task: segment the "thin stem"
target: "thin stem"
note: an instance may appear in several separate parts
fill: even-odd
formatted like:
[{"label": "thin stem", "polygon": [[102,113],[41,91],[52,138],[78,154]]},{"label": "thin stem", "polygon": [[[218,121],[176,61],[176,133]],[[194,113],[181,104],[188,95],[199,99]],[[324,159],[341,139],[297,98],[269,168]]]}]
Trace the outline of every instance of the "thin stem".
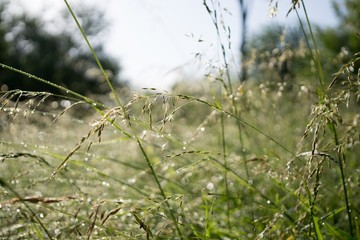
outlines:
[{"label": "thin stem", "polygon": [[325,92],[324,85],[324,75],[319,54],[319,53],[315,39],[310,22],[306,9],[305,4],[301,0],[303,7],[307,23],[310,33],[311,40],[314,46],[315,56],[314,54],[308,38],[308,36],[306,32],[298,12],[296,8],[295,9],[296,14],[299,22],[306,41],[308,49],[310,50],[310,54],[316,66],[317,75],[319,79],[321,91],[321,95],[320,96],[321,100],[323,100]]},{"label": "thin stem", "polygon": [[[229,65],[227,59],[225,47],[221,38],[218,21],[217,14],[213,1],[212,0],[214,11],[212,12],[206,2],[206,0],[203,0],[203,5],[206,7],[207,11],[212,18],[213,23],[215,27],[218,40],[221,48],[222,56],[225,67],[225,71],[226,77],[228,81],[228,87],[224,82],[224,88],[228,96],[231,100],[233,111],[235,116],[239,116],[239,113],[234,94],[232,85],[232,81],[230,73]],[[245,54],[245,40],[247,12],[247,8],[242,0],[240,0],[241,10],[242,8],[243,28],[243,37],[241,49],[244,56]],[[236,122],[237,122],[239,141],[242,150],[243,148],[243,133],[239,119],[237,118]],[[246,161],[244,161],[244,166],[247,178],[249,178],[248,166]],[[246,155],[244,151],[240,151],[244,160],[246,159]],[[242,71],[242,80],[244,80],[245,75],[245,67]]]},{"label": "thin stem", "polygon": [[89,41],[83,29],[77,19],[70,6],[66,0],[64,1],[68,9],[76,23],[92,54],[100,69],[104,76],[111,91],[115,97],[118,105],[122,109],[124,116],[125,121],[126,119],[128,126],[132,129],[132,134],[138,145],[141,151],[141,152],[145,159],[150,170],[159,189],[161,194],[165,201],[170,213],[171,217],[174,222],[177,231],[182,240],[183,239],[181,231],[179,225],[170,205],[167,200],[167,197],[163,188],[161,185],[157,175],[151,163],[150,159],[143,146],[135,130],[132,126],[130,118],[127,115],[125,107],[122,104],[119,98],[107,76],[100,62]]},{"label": "thin stem", "polygon": [[168,201],[167,200],[167,196],[160,182],[156,172],[155,171],[148,156],[148,155],[144,149],[139,138],[136,135],[136,141],[143,155],[152,174],[158,187],[163,198],[168,208],[172,219],[175,225],[177,231],[181,239],[183,239],[182,232],[179,226],[178,222],[170,205]]},{"label": "thin stem", "polygon": [[[325,91],[324,76],[323,69],[322,67],[318,49],[314,36],[308,15],[306,9],[305,5],[303,0],[301,0],[305,15],[306,19],[310,32],[311,39],[314,46],[315,54],[314,56],[308,40],[301,21],[297,9],[296,11],[299,21],[305,36],[308,47],[310,49],[312,58],[316,65],[317,74],[319,78],[321,93],[319,97],[321,101],[325,101],[324,100],[327,94]],[[344,167],[345,159],[345,155],[341,146],[340,145],[335,125],[332,121],[328,126],[333,134],[333,138],[338,151],[339,166],[340,170],[345,199],[348,218],[349,228],[351,236],[354,237],[353,233],[352,220],[351,207],[349,199],[347,187],[345,174]]]},{"label": "thin stem", "polygon": [[68,0],[64,0],[65,3],[76,24],[80,31],[94,58],[104,77],[108,85],[116,100],[118,105],[121,106],[122,106],[120,99],[114,89],[103,67],[95,52],[86,35],[84,30],[81,26],[78,20],[67,1]]},{"label": "thin stem", "polygon": [[324,92],[324,75],[322,66],[319,54],[319,52],[312,29],[310,22],[305,5],[303,0],[301,0],[302,4],[306,18],[308,26],[310,31],[310,35],[313,43],[316,57],[316,64],[320,81],[322,91]]},{"label": "thin stem", "polygon": [[[222,147],[222,154],[224,158],[224,167],[225,165],[224,172],[225,190],[225,195],[228,196],[230,195],[228,183],[227,164],[227,156],[226,145],[224,121],[224,115],[222,112],[221,117],[221,129]],[[231,229],[230,226],[231,226],[230,223],[230,203],[231,202],[227,201],[227,226],[229,227],[229,231]]]},{"label": "thin stem", "polygon": [[348,194],[347,186],[346,181],[344,166],[345,160],[345,155],[343,151],[343,149],[339,144],[338,135],[337,137],[337,132],[333,123],[330,125],[332,126],[332,130],[334,137],[335,143],[338,148],[339,167],[340,169],[342,183],[344,191],[344,194],[347,212],[348,218],[349,228],[351,236],[354,237],[352,223],[352,221],[351,206]]},{"label": "thin stem", "polygon": [[84,96],[78,93],[66,88],[51,82],[44,79],[31,74],[18,69],[7,65],[2,63],[0,63],[0,67],[4,68],[9,70],[23,75],[31,79],[44,83],[48,85],[56,88],[74,96],[80,99],[82,99],[93,107],[99,105],[101,105],[91,99]]}]

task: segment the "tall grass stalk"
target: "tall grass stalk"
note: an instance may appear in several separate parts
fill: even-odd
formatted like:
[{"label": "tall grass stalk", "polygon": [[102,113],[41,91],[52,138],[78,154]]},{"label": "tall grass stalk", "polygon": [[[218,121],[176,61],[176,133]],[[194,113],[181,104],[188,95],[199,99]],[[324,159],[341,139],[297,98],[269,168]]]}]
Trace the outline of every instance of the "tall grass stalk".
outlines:
[{"label": "tall grass stalk", "polygon": [[149,157],[144,148],[135,130],[132,126],[130,119],[125,115],[127,115],[125,107],[122,104],[109,79],[108,78],[106,73],[101,64],[86,35],[77,18],[72,9],[66,0],[64,1],[66,5],[81,33],[88,46],[102,73],[106,80],[108,85],[116,99],[117,103],[122,110],[128,125],[132,131],[132,135],[140,149],[143,156],[148,166],[162,196],[168,208],[170,215],[178,233],[182,240],[182,232],[179,225],[178,221],[172,208],[167,200],[168,198],[162,186],[161,185],[157,174],[153,167]]},{"label": "tall grass stalk", "polygon": [[[227,158],[226,142],[225,135],[225,129],[224,124],[225,126],[224,119],[224,114],[221,114],[221,130],[222,148],[222,153],[224,160],[225,171],[224,172],[225,193],[226,196],[230,196],[231,194],[229,190],[228,179],[228,171],[225,169],[228,167]],[[230,203],[231,202],[227,201],[227,223],[230,229],[231,224],[230,219]]]},{"label": "tall grass stalk", "polygon": [[85,41],[91,52],[91,53],[106,81],[108,86],[109,87],[117,102],[118,106],[123,107],[123,106],[118,95],[115,91],[104,69],[95,52],[93,48],[88,39],[84,30],[81,26],[77,18],[69,4],[67,0],[64,0],[65,3],[68,9],[83,37]]},{"label": "tall grass stalk", "polygon": [[310,33],[311,40],[313,44],[314,48],[314,52],[313,52],[308,39],[307,34],[305,30],[300,17],[297,9],[295,8],[298,19],[303,32],[309,49],[314,62],[316,66],[317,74],[318,79],[319,79],[321,91],[320,96],[322,98],[325,91],[325,79],[321,61],[319,54],[319,50],[317,46],[317,42],[316,42],[310,21],[309,17],[307,13],[306,7],[303,0],[301,0],[301,2],[304,12],[306,19],[307,25],[309,29]]},{"label": "tall grass stalk", "polygon": [[[333,111],[329,106],[329,101],[332,101],[326,89],[330,89],[325,87],[325,82],[324,73],[317,45],[310,21],[307,13],[305,4],[303,0],[301,0],[301,4],[306,18],[307,25],[309,29],[310,33],[311,41],[314,47],[314,52],[312,49],[306,32],[303,26],[302,21],[296,8],[294,3],[293,9],[295,6],[296,13],[303,32],[310,52],[313,60],[316,66],[317,74],[320,84],[320,89],[318,89],[318,93],[319,99],[321,104],[325,105],[325,111]],[[346,162],[346,158],[341,145],[338,138],[337,130],[336,124],[334,120],[327,121],[327,125],[332,135],[335,146],[337,149],[337,156],[339,163],[339,167],[343,189],[344,189],[344,195],[347,212],[350,235],[354,237],[353,229],[351,204],[348,193],[345,173],[344,164]],[[318,239],[323,239],[319,237],[320,232],[318,228],[317,217],[315,217],[313,211],[311,214],[313,218],[314,226],[317,227],[316,231]],[[312,152],[314,154],[317,150],[317,141],[319,140],[314,140]],[[313,197],[316,198],[316,196]]]},{"label": "tall grass stalk", "polygon": [[[0,100],[0,130],[3,137],[0,142],[0,193],[0,237],[52,239],[84,238],[163,239],[309,239],[356,238],[359,234],[359,225],[354,212],[358,211],[359,203],[351,198],[358,192],[356,171],[350,168],[358,163],[348,161],[354,154],[347,150],[350,140],[356,146],[358,130],[356,125],[359,118],[354,118],[354,123],[347,125],[336,118],[337,104],[342,100],[338,95],[333,96],[331,91],[338,81],[335,77],[327,88],[319,49],[303,2],[307,24],[303,23],[297,13],[309,52],[309,57],[315,64],[315,76],[318,82],[294,83],[294,90],[271,89],[264,80],[260,86],[252,82],[237,82],[230,65],[230,31],[222,21],[220,0],[202,1],[217,33],[220,65],[213,67],[203,81],[192,85],[176,86],[173,93],[159,92],[155,89],[145,89],[143,93],[120,94],[111,84],[93,48],[68,1],[63,0],[106,80],[111,96],[109,105],[102,103],[2,63],[0,67],[27,76],[31,80],[45,83],[64,92],[65,97],[47,93],[16,90],[3,91]],[[66,107],[39,106],[48,96],[75,102]],[[71,113],[84,105],[86,111],[96,114],[80,119]],[[300,90],[300,83],[308,87],[317,86],[313,99],[311,91]],[[350,62],[339,71],[339,75],[354,65]],[[310,114],[308,107],[318,101],[312,108]],[[338,188],[342,190],[342,195],[338,197]],[[338,183],[334,175],[340,175]]]},{"label": "tall grass stalk", "polygon": [[[235,101],[235,93],[232,86],[233,82],[230,72],[230,65],[228,62],[228,54],[227,56],[228,51],[231,51],[230,29],[226,27],[224,22],[223,25],[223,31],[228,33],[228,40],[229,42],[227,51],[221,36],[218,16],[217,9],[213,0],[212,1],[212,11],[205,0],[203,0],[203,4],[205,7],[209,15],[211,16],[213,24],[216,30],[216,34],[220,45],[222,57],[222,61],[224,62],[224,66],[225,74],[227,81],[227,85],[223,79],[220,79],[224,88],[226,92],[226,96],[231,99],[233,111],[236,116],[240,116],[239,114],[238,107]],[[243,135],[243,130],[239,121],[237,121],[238,133],[238,137],[241,148],[244,146]],[[244,161],[244,167],[247,178],[249,178],[249,172],[248,167],[246,161]],[[244,159],[246,159],[246,155],[244,151],[241,151]],[[220,7],[220,2],[218,2],[218,3]],[[242,63],[243,66],[246,63]],[[243,67],[242,70],[246,70]],[[240,73],[243,74],[245,73]]]}]

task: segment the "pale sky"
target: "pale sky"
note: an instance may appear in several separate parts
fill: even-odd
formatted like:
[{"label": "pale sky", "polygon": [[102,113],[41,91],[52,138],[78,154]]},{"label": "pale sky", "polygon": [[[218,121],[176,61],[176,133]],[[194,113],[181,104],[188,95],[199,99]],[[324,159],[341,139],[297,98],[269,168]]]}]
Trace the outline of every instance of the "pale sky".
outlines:
[{"label": "pale sky", "polygon": [[[175,81],[182,79],[200,78],[204,73],[201,68],[218,61],[218,39],[211,18],[203,5],[203,0],[104,0],[100,1],[88,0],[87,3],[94,3],[105,11],[106,16],[110,21],[111,25],[106,35],[105,49],[119,60],[123,69],[122,76],[130,81],[135,88],[152,87],[162,90],[169,89]],[[269,0],[245,0],[249,5],[248,29],[251,34],[260,31],[262,26],[276,22],[285,22],[289,24],[297,19],[295,13],[286,18],[286,14],[291,5],[289,1],[279,1],[279,10],[276,17],[269,17]],[[221,9],[227,8],[227,11],[222,11],[224,18],[225,25],[231,29],[231,40],[234,58],[235,60],[238,53],[240,33],[240,22],[238,0],[221,0]],[[327,26],[336,24],[336,19],[331,8],[330,0],[304,0],[311,22]],[[35,12],[40,12],[50,18],[65,2],[57,0],[32,0],[30,7],[27,0],[18,0]],[[204,56],[200,62],[195,60],[195,53],[200,53]],[[207,0],[208,5],[211,6],[211,2],[218,2],[214,0]],[[73,4],[75,13],[79,4]],[[73,0],[69,3],[79,3]]]}]

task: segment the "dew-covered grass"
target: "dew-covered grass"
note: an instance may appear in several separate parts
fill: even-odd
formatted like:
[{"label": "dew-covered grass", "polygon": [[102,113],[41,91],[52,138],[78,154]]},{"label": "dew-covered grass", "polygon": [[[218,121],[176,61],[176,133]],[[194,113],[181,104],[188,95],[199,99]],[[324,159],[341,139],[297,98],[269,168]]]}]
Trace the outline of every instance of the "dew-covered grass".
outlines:
[{"label": "dew-covered grass", "polygon": [[[27,92],[19,90],[2,92],[0,119],[1,140],[0,145],[0,237],[6,239],[355,239],[359,237],[359,158],[360,152],[358,100],[359,75],[354,74],[345,67],[332,82],[315,82],[305,80],[293,83],[290,89],[284,82],[258,81],[235,82],[225,68],[212,72],[194,86],[180,82],[171,93],[150,89],[136,92],[113,89],[102,103],[64,89],[64,96],[55,96],[50,93]],[[349,84],[332,87],[343,75]],[[11,71],[27,74],[5,65],[0,65]],[[44,81],[34,76],[28,75],[32,81]],[[208,5],[209,14],[215,13]],[[319,94],[318,84],[323,85]]]}]

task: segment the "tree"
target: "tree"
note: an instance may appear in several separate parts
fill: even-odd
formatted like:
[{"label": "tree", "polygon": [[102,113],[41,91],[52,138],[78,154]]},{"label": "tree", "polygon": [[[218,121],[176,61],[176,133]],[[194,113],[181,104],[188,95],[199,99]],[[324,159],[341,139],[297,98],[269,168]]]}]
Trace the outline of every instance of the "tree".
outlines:
[{"label": "tree", "polygon": [[241,72],[240,81],[242,82],[248,79],[248,70],[246,65],[245,62],[248,58],[248,52],[246,48],[247,44],[247,30],[248,10],[248,5],[246,0],[239,0],[240,12],[241,32],[241,43],[240,47],[241,65]]},{"label": "tree", "polygon": [[[92,94],[105,94],[108,90],[107,84],[89,50],[84,45],[84,39],[74,37],[79,36],[80,32],[68,31],[66,26],[60,31],[56,29],[50,32],[48,24],[38,17],[34,17],[24,13],[9,16],[5,19],[3,16],[8,5],[4,2],[0,7],[0,51],[1,49],[0,61],[5,64],[45,79],[59,85],[85,95]],[[5,86],[9,89],[18,89],[30,91],[47,91],[58,94],[62,93],[59,89],[53,88],[46,84],[41,83],[28,78],[27,77],[5,69],[0,69],[0,86]],[[116,87],[122,87],[127,83],[120,81],[119,76],[120,68],[117,62],[103,51],[103,44],[97,43],[93,46],[98,56],[112,83]],[[100,30],[94,27],[103,21],[102,13],[94,9],[90,11],[86,7],[86,11],[82,11],[79,15],[86,33],[91,37],[95,39],[98,34],[102,34]],[[70,15],[68,14],[65,20],[70,21]],[[100,25],[104,30],[104,25]]]},{"label": "tree", "polygon": [[[328,27],[324,28],[318,27],[318,37],[322,45],[323,51],[322,55],[327,59],[333,59],[333,61],[325,61],[329,63],[325,67],[330,70],[339,69],[343,64],[347,62],[352,58],[354,54],[360,51],[360,39],[357,34],[360,34],[360,23],[359,19],[360,13],[360,2],[357,0],[345,0],[340,4],[339,2],[335,1],[332,2],[335,13],[338,18],[339,22],[338,26],[332,27]],[[356,66],[357,69],[360,66]]]}]

